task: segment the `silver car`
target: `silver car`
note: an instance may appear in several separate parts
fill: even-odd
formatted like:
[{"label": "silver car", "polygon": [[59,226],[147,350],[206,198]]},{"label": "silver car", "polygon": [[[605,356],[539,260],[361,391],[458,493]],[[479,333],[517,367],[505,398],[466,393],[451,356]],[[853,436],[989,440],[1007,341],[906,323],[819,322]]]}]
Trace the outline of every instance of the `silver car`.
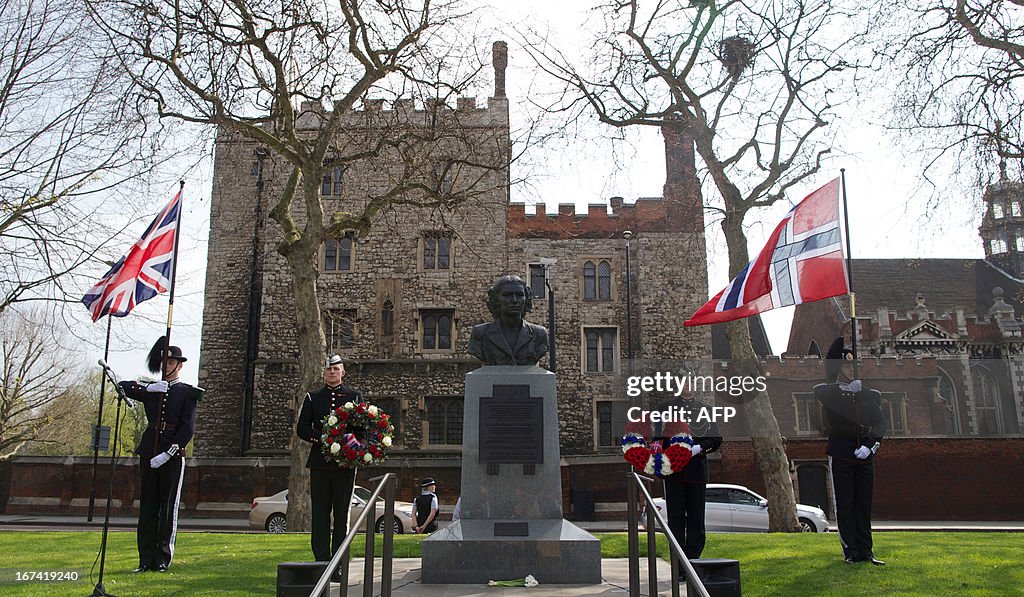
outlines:
[{"label": "silver car", "polygon": [[[287,531],[287,522],[286,518],[288,489],[270,496],[254,498],[249,518],[249,526],[254,529],[263,529],[272,533],[281,533]],[[394,507],[393,532],[397,534],[414,532],[415,523],[411,514],[413,505],[408,502],[395,501]],[[359,514],[371,495],[370,491],[360,486],[355,486],[350,511],[350,524],[354,523]],[[384,528],[384,507],[383,500],[378,498],[374,515],[377,533],[382,533]]]},{"label": "silver car", "polygon": [[[706,487],[705,524],[707,532],[768,532],[768,500],[743,486],[727,484],[708,484]],[[824,511],[817,507],[797,504],[796,508],[799,523],[803,532],[827,532],[829,527]],[[665,514],[665,498],[656,498],[652,501],[658,510]],[[645,508],[641,515],[640,521],[642,525],[647,526],[647,513]]]}]

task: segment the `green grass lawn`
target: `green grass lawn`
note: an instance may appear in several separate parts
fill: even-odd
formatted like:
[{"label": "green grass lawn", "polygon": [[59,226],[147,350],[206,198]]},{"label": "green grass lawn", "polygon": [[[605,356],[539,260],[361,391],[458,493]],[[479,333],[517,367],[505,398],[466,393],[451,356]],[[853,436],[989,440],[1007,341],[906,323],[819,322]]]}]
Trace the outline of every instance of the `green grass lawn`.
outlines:
[{"label": "green grass lawn", "polygon": [[[890,563],[885,567],[846,564],[841,559],[836,534],[711,534],[703,557],[726,557],[740,560],[744,596],[780,595],[788,596],[837,595],[844,597],[890,595],[934,597],[944,595],[999,596],[1024,594],[1024,567],[1019,563],[1024,537],[1019,533],[876,532],[875,554]],[[308,560],[309,554],[308,534],[239,534],[186,532],[178,535],[174,565],[167,574],[129,574],[137,563],[134,532],[112,532],[109,536],[104,582],[107,591],[120,597],[179,596],[232,596],[275,595],[277,562]],[[89,596],[96,580],[88,575],[98,551],[99,532],[8,532],[0,532],[0,596]],[[79,570],[84,578],[76,583],[21,583],[13,581],[14,571]],[[626,557],[627,550],[626,534],[620,533],[599,534],[603,557]],[[397,536],[395,544],[396,557],[419,557],[421,536]],[[658,552],[664,557],[668,551],[661,537]],[[357,556],[363,552],[359,536],[355,550]]]}]

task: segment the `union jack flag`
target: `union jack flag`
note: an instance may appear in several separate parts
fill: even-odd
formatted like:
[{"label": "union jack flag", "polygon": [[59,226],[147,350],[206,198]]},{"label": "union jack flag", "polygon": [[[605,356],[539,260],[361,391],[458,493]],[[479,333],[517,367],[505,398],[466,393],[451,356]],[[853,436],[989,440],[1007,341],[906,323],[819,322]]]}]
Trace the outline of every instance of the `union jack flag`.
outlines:
[{"label": "union jack flag", "polygon": [[780,307],[815,301],[848,293],[849,288],[839,214],[841,183],[838,177],[812,193],[793,208],[775,229],[757,258],[746,265],[731,282],[685,322],[685,326],[705,325],[739,319]]},{"label": "union jack flag", "polygon": [[93,322],[107,314],[120,317],[127,315],[136,305],[152,298],[158,294],[167,291],[171,284],[174,251],[177,235],[181,194],[181,190],[157,216],[142,236],[116,264],[82,297],[82,302],[91,312]]}]

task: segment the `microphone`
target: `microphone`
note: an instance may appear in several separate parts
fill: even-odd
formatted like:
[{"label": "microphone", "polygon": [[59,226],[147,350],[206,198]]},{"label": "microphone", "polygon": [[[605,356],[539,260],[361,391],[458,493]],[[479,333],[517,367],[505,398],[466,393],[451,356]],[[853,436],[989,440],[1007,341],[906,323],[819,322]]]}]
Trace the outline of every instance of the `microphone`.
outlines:
[{"label": "microphone", "polygon": [[123,391],[118,384],[118,382],[112,370],[103,358],[99,358],[97,362],[99,366],[103,369],[104,373],[109,380],[114,385],[120,399],[122,399],[129,408],[135,408],[135,403],[125,395]]}]

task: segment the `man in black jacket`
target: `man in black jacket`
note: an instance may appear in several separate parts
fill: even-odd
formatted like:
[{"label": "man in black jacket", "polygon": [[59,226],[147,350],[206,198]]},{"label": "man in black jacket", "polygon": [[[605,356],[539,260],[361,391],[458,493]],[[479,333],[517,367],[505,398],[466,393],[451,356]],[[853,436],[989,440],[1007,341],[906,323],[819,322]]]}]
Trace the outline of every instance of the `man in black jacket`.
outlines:
[{"label": "man in black jacket", "polygon": [[823,407],[823,429],[828,437],[826,453],[829,457],[839,536],[845,560],[849,563],[870,562],[876,565],[886,564],[874,557],[872,546],[871,513],[874,476],[874,459],[887,428],[881,409],[881,397],[879,391],[864,388],[860,380],[849,381],[848,373],[844,371],[846,365],[853,362],[853,351],[843,348],[843,337],[835,340],[827,353],[825,365],[827,383],[815,385],[814,392]]},{"label": "man in black jacket", "polygon": [[162,572],[167,570],[174,554],[178,511],[184,472],[184,456],[186,447],[193,435],[198,401],[204,391],[179,380],[180,371],[187,360],[178,346],[168,346],[164,357],[166,338],[162,337],[151,350],[149,357],[149,369],[154,372],[163,369],[163,380],[147,384],[124,380],[120,385],[127,396],[144,404],[148,425],[135,451],[140,457],[140,505],[137,532],[139,565],[133,572],[157,571]]},{"label": "man in black jacket", "polygon": [[688,464],[680,471],[665,478],[667,519],[670,530],[682,546],[687,559],[699,558],[704,548],[706,539],[705,518],[705,491],[709,478],[708,454],[720,448],[722,439],[717,423],[712,420],[696,420],[705,406],[691,394],[686,394],[673,403],[688,411],[690,429],[694,444],[690,449],[692,456]]},{"label": "man in black jacket", "polygon": [[[347,402],[360,403],[361,393],[341,383],[346,371],[339,355],[333,355],[327,361],[323,374],[325,386],[306,395],[301,406],[295,431],[299,438],[312,444],[306,464],[309,469],[309,489],[311,504],[311,545],[314,558],[318,561],[329,561],[343,542],[348,530],[348,514],[352,498],[355,476],[355,468],[343,468],[325,459],[320,448],[323,419]],[[334,516],[334,526],[332,531],[331,524],[332,511]]]}]

